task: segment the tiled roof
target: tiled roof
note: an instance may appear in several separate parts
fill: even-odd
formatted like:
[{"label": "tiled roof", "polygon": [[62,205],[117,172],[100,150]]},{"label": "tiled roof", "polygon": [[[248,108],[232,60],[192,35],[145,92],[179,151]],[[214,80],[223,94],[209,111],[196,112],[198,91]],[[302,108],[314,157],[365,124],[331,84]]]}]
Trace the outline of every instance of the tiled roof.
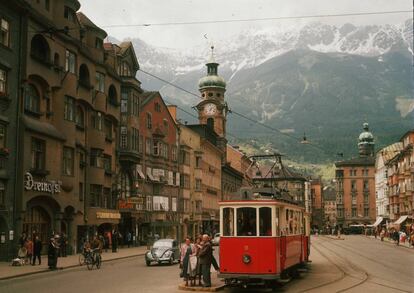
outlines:
[{"label": "tiled roof", "polygon": [[88,27],[96,30],[100,32],[105,35],[106,38],[107,34],[103,29],[102,29],[96,25],[85,15],[81,12],[77,12],[77,16],[78,20],[82,26]]},{"label": "tiled roof", "polygon": [[398,142],[384,148],[380,150],[377,154],[380,154],[383,158],[384,164],[386,164],[396,156],[398,155],[403,148],[403,146],[402,142]]}]

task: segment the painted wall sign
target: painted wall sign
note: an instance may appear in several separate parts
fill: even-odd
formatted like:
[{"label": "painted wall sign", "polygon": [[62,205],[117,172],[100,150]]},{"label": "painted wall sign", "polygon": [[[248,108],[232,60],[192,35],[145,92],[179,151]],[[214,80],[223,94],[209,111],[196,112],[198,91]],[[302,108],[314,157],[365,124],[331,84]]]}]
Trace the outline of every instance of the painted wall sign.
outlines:
[{"label": "painted wall sign", "polygon": [[62,192],[61,191],[61,181],[35,181],[31,173],[26,171],[24,181],[24,186],[25,190],[29,191],[33,190],[34,191],[38,191],[45,192],[53,194]]}]

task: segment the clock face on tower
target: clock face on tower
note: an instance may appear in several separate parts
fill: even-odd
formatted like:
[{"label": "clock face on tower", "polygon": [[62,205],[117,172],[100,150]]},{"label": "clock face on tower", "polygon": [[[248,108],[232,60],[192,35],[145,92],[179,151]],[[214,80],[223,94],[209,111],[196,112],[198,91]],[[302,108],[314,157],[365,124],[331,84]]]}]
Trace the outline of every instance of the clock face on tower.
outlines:
[{"label": "clock face on tower", "polygon": [[204,113],[207,115],[212,115],[216,114],[217,110],[217,109],[216,105],[212,103],[209,103],[205,105],[204,109]]}]

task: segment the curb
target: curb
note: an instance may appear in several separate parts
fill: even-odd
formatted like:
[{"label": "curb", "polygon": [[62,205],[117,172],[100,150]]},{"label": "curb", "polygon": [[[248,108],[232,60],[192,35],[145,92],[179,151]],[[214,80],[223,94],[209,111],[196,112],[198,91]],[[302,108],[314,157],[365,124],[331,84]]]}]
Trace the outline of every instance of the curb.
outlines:
[{"label": "curb", "polygon": [[[63,270],[73,268],[80,267],[82,266],[78,264],[80,263],[78,263],[74,265],[70,265],[63,267],[58,268],[55,270],[46,269],[32,272],[28,272],[4,277],[0,277],[0,281],[23,277],[37,274]],[[104,260],[101,261],[103,262],[108,262],[118,260],[135,257],[145,255],[145,251],[144,253],[137,254],[110,259]]]},{"label": "curb", "polygon": [[372,240],[376,240],[380,242],[385,243],[388,245],[391,245],[395,247],[400,247],[408,249],[413,249],[414,251],[414,248],[413,247],[409,247],[405,245],[396,245],[395,243],[388,240],[381,241],[380,239],[370,238],[372,237],[366,237]]},{"label": "curb", "polygon": [[225,284],[220,285],[216,286],[208,287],[195,287],[185,286],[185,283],[181,283],[183,284],[178,285],[178,289],[184,291],[188,291],[207,292],[216,292],[221,290],[224,289],[225,285]]}]

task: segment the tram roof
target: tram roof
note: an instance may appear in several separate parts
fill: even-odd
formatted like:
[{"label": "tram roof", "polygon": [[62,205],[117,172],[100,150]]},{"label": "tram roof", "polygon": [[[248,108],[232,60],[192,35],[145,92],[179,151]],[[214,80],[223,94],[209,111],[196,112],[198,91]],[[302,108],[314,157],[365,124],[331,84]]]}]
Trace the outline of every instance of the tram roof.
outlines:
[{"label": "tram roof", "polygon": [[239,202],[248,201],[255,201],[259,202],[268,201],[277,201],[291,204],[298,205],[298,202],[292,199],[288,192],[282,191],[276,188],[268,187],[261,188],[249,187],[244,187],[237,192],[230,195],[229,201],[235,201]]}]

